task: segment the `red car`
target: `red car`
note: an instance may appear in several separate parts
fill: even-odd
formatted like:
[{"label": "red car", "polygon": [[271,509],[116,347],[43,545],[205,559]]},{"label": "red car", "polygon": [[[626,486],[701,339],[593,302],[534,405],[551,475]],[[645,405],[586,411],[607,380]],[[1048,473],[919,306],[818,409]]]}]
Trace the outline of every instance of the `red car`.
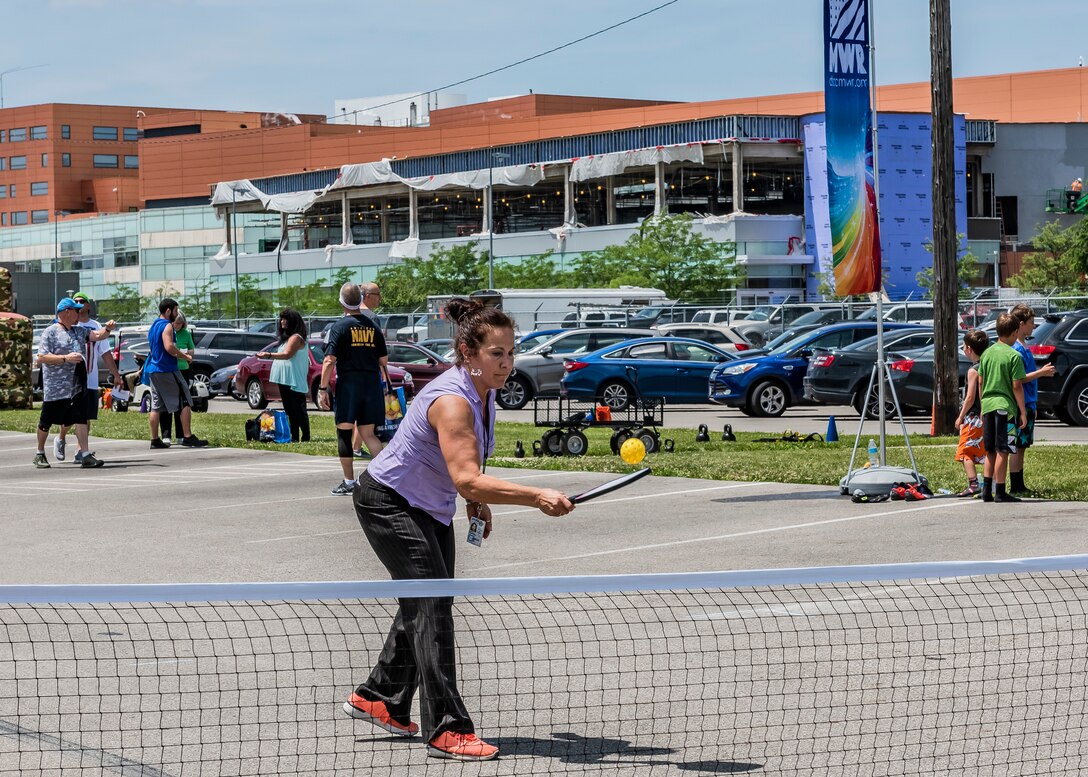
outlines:
[{"label": "red car", "polygon": [[[239,364],[235,379],[236,389],[245,395],[250,407],[254,409],[264,409],[270,401],[279,399],[278,387],[270,382],[271,359],[258,359],[254,354],[244,358]],[[317,405],[317,390],[319,386],[322,361],[324,357],[324,344],[320,337],[313,337],[308,340],[308,348],[310,363],[308,374],[311,400]],[[402,368],[389,364],[389,374],[394,388],[404,387],[406,400],[414,396],[414,383],[412,374]],[[335,370],[329,383],[330,393],[335,391],[336,374]],[[274,350],[279,342],[274,340],[261,350]]]},{"label": "red car", "polygon": [[413,343],[387,340],[388,360],[390,365],[409,371],[412,376],[414,384],[414,391],[418,392],[431,381],[438,377],[454,365],[437,353],[424,346]]}]

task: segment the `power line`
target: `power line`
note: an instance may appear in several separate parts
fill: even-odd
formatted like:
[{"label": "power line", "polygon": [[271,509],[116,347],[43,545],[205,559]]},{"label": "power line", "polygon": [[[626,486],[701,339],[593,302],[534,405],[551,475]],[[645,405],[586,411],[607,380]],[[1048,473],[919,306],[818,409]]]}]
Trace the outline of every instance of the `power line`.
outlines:
[{"label": "power line", "polygon": [[[545,51],[492,70],[433,89],[353,111],[349,114],[344,112],[341,116],[355,115],[402,102],[422,97],[433,92],[438,92],[456,87],[521,65],[583,42],[652,14],[664,8],[679,2],[679,0],[670,0],[646,11],[574,40]],[[335,114],[324,118],[333,119],[338,118]]]}]

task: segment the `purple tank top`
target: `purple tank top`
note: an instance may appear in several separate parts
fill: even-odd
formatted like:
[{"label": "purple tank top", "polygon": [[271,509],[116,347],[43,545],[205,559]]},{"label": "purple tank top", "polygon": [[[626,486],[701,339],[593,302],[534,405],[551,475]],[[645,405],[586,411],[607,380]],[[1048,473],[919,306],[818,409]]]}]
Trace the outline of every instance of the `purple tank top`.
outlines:
[{"label": "purple tank top", "polygon": [[[428,513],[441,523],[449,525],[455,513],[457,492],[440,449],[436,430],[430,425],[427,415],[431,404],[439,397],[450,394],[466,398],[472,410],[474,431],[478,442],[481,463],[490,455],[494,447],[494,391],[489,391],[485,400],[480,398],[466,370],[460,366],[454,366],[429,384],[415,397],[392,440],[367,467],[367,471],[375,480],[397,492],[413,506]],[[484,413],[486,400],[489,423],[485,426]]]}]

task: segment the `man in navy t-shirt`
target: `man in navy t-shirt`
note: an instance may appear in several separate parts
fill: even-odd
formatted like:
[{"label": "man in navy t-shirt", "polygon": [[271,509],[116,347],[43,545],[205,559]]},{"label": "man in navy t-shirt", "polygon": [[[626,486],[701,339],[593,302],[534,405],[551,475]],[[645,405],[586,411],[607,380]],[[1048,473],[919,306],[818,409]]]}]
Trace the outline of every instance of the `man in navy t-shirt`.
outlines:
[{"label": "man in navy t-shirt", "polygon": [[[359,312],[363,295],[357,283],[347,283],[341,288],[340,303],[346,314],[329,329],[319,386],[319,403],[323,410],[333,409],[338,441],[338,452],[345,479],[331,492],[335,495],[350,495],[354,487],[352,433],[356,428],[371,456],[375,455],[383,448],[375,433],[375,426],[385,419],[384,396],[381,386],[382,378],[389,385],[388,373],[383,375],[387,350],[383,334],[371,319]],[[330,397],[329,385],[334,369],[336,373],[335,397]]]}]

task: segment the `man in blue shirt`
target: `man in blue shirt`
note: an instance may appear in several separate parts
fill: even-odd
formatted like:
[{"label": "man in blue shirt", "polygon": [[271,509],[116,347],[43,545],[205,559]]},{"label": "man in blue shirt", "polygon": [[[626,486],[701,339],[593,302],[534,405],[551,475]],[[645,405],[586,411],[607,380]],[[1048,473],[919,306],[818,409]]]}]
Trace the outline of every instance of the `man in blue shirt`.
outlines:
[{"label": "man in blue shirt", "polygon": [[1013,346],[1023,359],[1026,374],[1023,383],[1025,409],[1027,413],[1026,423],[1017,431],[1017,451],[1010,456],[1009,467],[1009,494],[1028,493],[1024,480],[1023,472],[1026,449],[1033,444],[1034,432],[1037,411],[1038,391],[1037,378],[1054,376],[1055,370],[1053,363],[1038,369],[1034,356],[1026,342],[1031,337],[1034,330],[1035,312],[1027,305],[1022,303],[1014,306],[1010,313],[1019,323],[1016,341]]},{"label": "man in blue shirt", "polygon": [[147,336],[150,350],[145,366],[144,373],[151,387],[151,404],[150,421],[152,449],[161,449],[169,447],[159,436],[161,412],[179,413],[184,436],[180,443],[186,447],[205,447],[209,442],[196,438],[191,431],[191,395],[178,367],[177,358],[185,358],[185,354],[176,346],[173,322],[178,317],[179,307],[177,301],[171,298],[164,298],[159,304],[160,316],[152,325]]}]

